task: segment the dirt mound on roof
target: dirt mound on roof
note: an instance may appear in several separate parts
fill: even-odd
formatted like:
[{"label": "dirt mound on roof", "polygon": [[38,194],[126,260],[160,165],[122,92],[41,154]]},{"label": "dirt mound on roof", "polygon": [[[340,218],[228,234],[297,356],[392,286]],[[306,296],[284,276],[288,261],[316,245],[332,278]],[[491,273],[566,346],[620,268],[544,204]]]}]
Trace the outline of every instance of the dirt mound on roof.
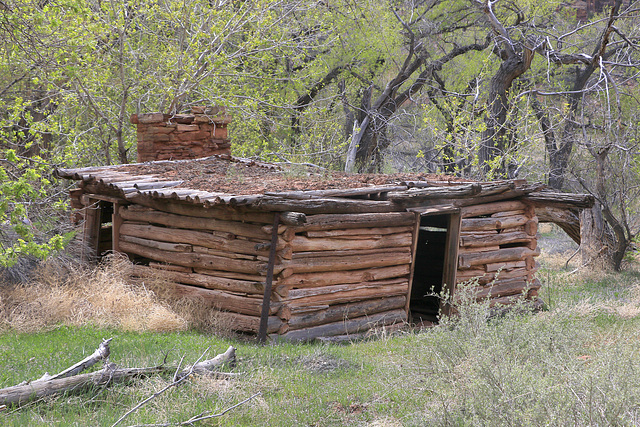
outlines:
[{"label": "dirt mound on roof", "polygon": [[294,166],[280,166],[226,157],[216,157],[190,161],[168,162],[153,162],[142,164],[124,166],[118,170],[136,174],[152,174],[171,181],[183,180],[181,187],[217,193],[244,194],[259,194],[267,192],[330,189],[343,189],[396,184],[405,181],[463,181],[455,177],[422,173],[416,174],[403,173],[387,174],[356,174]]}]

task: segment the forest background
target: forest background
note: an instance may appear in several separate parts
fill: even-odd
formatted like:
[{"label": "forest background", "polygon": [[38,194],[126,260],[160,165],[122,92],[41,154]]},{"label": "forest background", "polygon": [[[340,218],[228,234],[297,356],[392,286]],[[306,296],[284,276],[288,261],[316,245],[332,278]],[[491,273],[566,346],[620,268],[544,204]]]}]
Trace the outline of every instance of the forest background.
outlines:
[{"label": "forest background", "polygon": [[628,0],[589,1],[588,15],[577,13],[579,3],[555,0],[363,0],[189,0],[89,0],[1,0],[0,9],[0,266],[11,266],[24,257],[42,258],[62,248],[73,236],[66,228],[66,188],[53,177],[53,168],[135,162],[135,131],[129,115],[148,112],[179,113],[194,105],[223,105],[232,116],[232,154],[271,161],[358,172],[439,172],[482,180],[517,178],[544,182],[556,190],[593,193],[597,204],[582,215],[588,257],[600,257],[608,266],[619,270],[639,231],[638,197],[640,178],[639,118],[640,3]]}]

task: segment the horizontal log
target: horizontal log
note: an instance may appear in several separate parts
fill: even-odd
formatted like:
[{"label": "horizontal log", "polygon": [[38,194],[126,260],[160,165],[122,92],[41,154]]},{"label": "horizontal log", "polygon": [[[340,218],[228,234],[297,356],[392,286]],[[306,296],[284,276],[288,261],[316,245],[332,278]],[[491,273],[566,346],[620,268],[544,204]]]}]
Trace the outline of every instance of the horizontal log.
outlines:
[{"label": "horizontal log", "polygon": [[[389,252],[389,248],[378,248],[376,249],[368,249],[346,250],[338,250],[316,251],[297,252],[292,254],[291,258],[288,259],[298,260],[310,258],[327,257],[334,257],[358,255],[385,254]],[[407,246],[408,247],[393,248],[394,252],[399,253],[404,253],[411,254],[411,247]]]},{"label": "horizontal log", "polygon": [[283,325],[287,329],[279,331],[283,333],[289,330],[299,329],[329,323],[335,322],[346,319],[359,317],[401,308],[406,304],[406,295],[368,300],[353,303],[334,305],[323,310],[312,312],[296,314],[288,317],[287,322]]},{"label": "horizontal log", "polygon": [[[261,313],[262,302],[262,298],[253,298],[224,291],[215,289],[208,289],[196,286],[182,284],[169,281],[163,284],[161,289],[154,290],[162,297],[165,298],[182,299],[181,298],[193,299],[208,306],[221,310],[239,313],[259,317]],[[270,306],[270,314],[275,315],[280,308],[280,303],[276,302],[272,302]],[[134,274],[135,274],[138,267],[134,267]]]},{"label": "horizontal log", "polygon": [[527,199],[538,204],[544,204],[567,208],[591,208],[595,202],[594,196],[587,194],[576,194],[547,191],[536,191],[538,192],[533,192],[527,195]]},{"label": "horizontal log", "polygon": [[495,272],[499,270],[504,270],[520,268],[526,268],[528,269],[526,261],[512,261],[510,262],[488,263],[485,267],[487,272]]},{"label": "horizontal log", "polygon": [[161,270],[177,271],[180,272],[189,273],[194,272],[192,268],[174,265],[155,262],[149,262],[149,267],[150,267]]},{"label": "horizontal log", "polygon": [[497,279],[503,280],[504,279],[509,279],[520,278],[527,281],[530,281],[534,279],[534,273],[524,268],[516,268],[518,269],[502,270],[498,273],[497,271],[485,273],[486,272],[480,272],[474,276],[470,277],[456,277],[456,282],[461,283],[473,279],[477,280],[480,285],[485,285]]},{"label": "horizontal log", "polygon": [[388,200],[399,202],[404,202],[418,200],[440,198],[461,198],[473,196],[479,194],[482,188],[481,184],[473,183],[454,186],[439,186],[420,188],[411,188],[405,191],[400,191],[390,192],[387,196]]},{"label": "horizontal log", "polygon": [[260,200],[250,205],[253,208],[272,211],[284,211],[293,210],[308,214],[320,214],[353,213],[392,212],[400,210],[397,205],[389,201],[356,200],[336,198],[323,198],[304,200],[287,199],[283,198],[267,196],[262,196]]},{"label": "horizontal log", "polygon": [[193,270],[196,273],[211,276],[223,278],[227,278],[257,282],[262,282],[265,280],[265,276],[257,274],[250,274],[234,272],[208,269],[195,267]]},{"label": "horizontal log", "polygon": [[400,227],[382,227],[360,228],[343,229],[333,230],[316,230],[318,231],[311,230],[306,232],[306,236],[310,238],[341,238],[350,239],[359,236],[367,237],[373,235],[381,235],[379,236],[409,232],[413,232],[414,226],[402,226]]},{"label": "horizontal log", "polygon": [[500,249],[500,245],[496,245],[492,246],[488,246],[466,247],[460,247],[458,250],[458,254],[473,253],[492,251],[498,250]]},{"label": "horizontal log", "polygon": [[269,258],[268,256],[263,256],[244,254],[218,250],[200,246],[192,246],[192,252],[213,255],[233,259],[241,259],[255,261],[259,261],[268,262]]},{"label": "horizontal log", "polygon": [[519,210],[514,210],[498,212],[494,213],[490,215],[492,218],[501,218],[519,215],[525,215],[525,211],[526,210],[523,209]]},{"label": "horizontal log", "polygon": [[527,210],[529,205],[519,200],[510,200],[506,201],[502,201],[490,203],[472,205],[461,208],[461,214],[462,218],[467,218],[493,214],[497,212],[516,210]]},{"label": "horizontal log", "polygon": [[520,294],[529,289],[537,289],[541,286],[539,281],[529,282],[520,278],[503,280],[499,279],[493,283],[479,288],[476,294],[476,298],[479,300],[487,298],[494,298],[512,295],[516,294]]},{"label": "horizontal log", "polygon": [[180,252],[192,252],[193,250],[192,245],[181,243],[169,243],[126,235],[121,232],[120,236],[119,238],[121,242],[128,242],[140,245],[165,251]]},{"label": "horizontal log", "polygon": [[517,247],[515,248],[507,248],[486,252],[470,253],[460,254],[458,258],[458,264],[460,268],[470,268],[470,267],[484,264],[524,260],[528,256],[536,256],[540,253],[524,247]]},{"label": "horizontal log", "polygon": [[465,247],[480,247],[496,245],[503,245],[517,243],[529,243],[536,239],[525,232],[504,232],[499,234],[481,235],[460,235],[460,246]]},{"label": "horizontal log", "polygon": [[404,309],[398,309],[361,317],[322,325],[290,331],[275,338],[290,341],[311,341],[318,337],[351,334],[374,328],[388,325],[400,322],[406,322],[407,316]]},{"label": "horizontal log", "polygon": [[480,231],[504,229],[525,225],[531,219],[524,215],[516,215],[514,216],[499,218],[466,218],[461,220],[461,231]]},{"label": "horizontal log", "polygon": [[325,286],[337,284],[346,284],[387,279],[407,276],[410,272],[410,264],[404,264],[387,267],[362,269],[342,271],[328,271],[320,273],[296,273],[286,278],[282,278],[277,281],[278,289],[286,286],[292,288],[306,287]]},{"label": "horizontal log", "polygon": [[379,227],[402,226],[407,226],[415,224],[416,220],[416,215],[409,212],[390,212],[388,213],[374,213],[352,214],[331,214],[313,215],[307,216],[307,220],[306,224],[300,227],[296,228],[296,231],[324,230]]},{"label": "horizontal log", "polygon": [[203,207],[202,204],[193,204],[160,199],[156,199],[149,195],[137,193],[127,194],[127,200],[152,209],[181,216],[185,215],[190,217],[207,218],[230,221],[243,221],[256,223],[269,224],[273,223],[274,214],[269,212],[249,212],[239,209],[235,209],[228,206]]},{"label": "horizontal log", "polygon": [[[255,333],[258,333],[260,324],[260,317],[256,316],[251,316],[242,314],[223,311],[215,313],[213,321],[215,325],[219,326],[223,330],[230,329],[236,331]],[[277,316],[269,316],[267,322],[267,332],[269,334],[278,332],[283,325],[283,321]]]},{"label": "horizontal log", "polygon": [[269,235],[263,231],[261,225],[257,225],[233,221],[229,221],[206,218],[191,217],[167,213],[154,210],[143,211],[137,210],[131,210],[125,206],[120,208],[120,215],[124,220],[143,221],[154,224],[158,224],[169,227],[196,230],[209,230],[220,231],[246,237],[262,239],[266,239]]},{"label": "horizontal log", "polygon": [[379,281],[344,285],[335,285],[320,287],[293,289],[287,290],[282,296],[283,300],[287,300],[289,305],[298,305],[335,304],[378,297],[406,294],[408,289],[408,279],[391,279]]},{"label": "horizontal log", "polygon": [[[194,253],[170,252],[122,241],[119,248],[124,252],[138,255],[156,261],[180,265],[187,267],[194,267],[253,274],[262,274],[266,269],[266,262],[242,260],[238,260],[211,255]],[[279,272],[283,267],[276,266],[275,271]]]},{"label": "horizontal log", "polygon": [[342,189],[313,190],[278,192],[265,192],[265,195],[293,199],[305,200],[306,199],[330,197],[348,197],[363,196],[381,193],[387,193],[391,191],[399,191],[408,189],[403,185],[387,185],[383,186],[378,186]]},{"label": "horizontal log", "polygon": [[208,275],[191,272],[185,272],[166,270],[161,272],[152,266],[147,267],[143,266],[136,266],[136,274],[147,274],[153,277],[164,279],[179,283],[198,286],[210,289],[214,289],[238,293],[255,294],[264,294],[264,282],[243,280],[220,277],[216,277]]},{"label": "horizontal log", "polygon": [[392,247],[410,247],[412,242],[412,232],[406,232],[400,234],[371,236],[371,239],[366,240],[356,239],[351,240],[345,239],[321,238],[310,238],[302,236],[295,236],[290,243],[293,252],[315,251],[351,250],[364,249],[391,248]]},{"label": "horizontal log", "polygon": [[364,255],[358,255],[335,257],[324,257],[313,259],[283,261],[282,268],[292,269],[296,273],[301,273],[334,271],[351,270],[355,267],[359,269],[375,267],[384,267],[393,265],[408,264],[411,262],[411,254],[404,252],[400,252],[396,253],[390,251],[384,254]]}]

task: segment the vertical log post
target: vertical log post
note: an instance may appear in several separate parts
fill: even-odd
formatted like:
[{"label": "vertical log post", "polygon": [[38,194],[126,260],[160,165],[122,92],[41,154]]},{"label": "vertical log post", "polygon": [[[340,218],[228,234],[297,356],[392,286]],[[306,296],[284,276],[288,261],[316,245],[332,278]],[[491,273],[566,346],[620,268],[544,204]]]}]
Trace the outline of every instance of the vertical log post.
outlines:
[{"label": "vertical log post", "polygon": [[440,310],[443,315],[449,315],[451,306],[447,303],[452,300],[455,291],[456,279],[456,275],[458,263],[458,254],[460,237],[461,221],[461,213],[453,213],[449,215],[444,264],[444,268],[442,282],[445,287],[448,294],[449,301],[441,300],[440,306]]},{"label": "vertical log post", "polygon": [[85,205],[84,212],[84,216],[85,220],[83,228],[83,240],[82,257],[85,262],[92,262],[96,260],[98,256],[99,239],[102,209],[100,200],[87,196],[86,195],[83,201]]},{"label": "vertical log post", "polygon": [[120,214],[120,208],[124,205],[120,202],[113,202],[112,227],[112,251],[115,253],[120,251],[119,245],[120,239],[120,228],[123,222],[123,220]]},{"label": "vertical log post", "polygon": [[278,240],[278,231],[280,219],[280,214],[276,211],[274,218],[271,240],[269,257],[264,292],[260,322],[258,337],[258,342],[264,344],[266,341],[268,322],[270,307],[270,301],[272,289],[273,275],[276,258],[276,251]]}]

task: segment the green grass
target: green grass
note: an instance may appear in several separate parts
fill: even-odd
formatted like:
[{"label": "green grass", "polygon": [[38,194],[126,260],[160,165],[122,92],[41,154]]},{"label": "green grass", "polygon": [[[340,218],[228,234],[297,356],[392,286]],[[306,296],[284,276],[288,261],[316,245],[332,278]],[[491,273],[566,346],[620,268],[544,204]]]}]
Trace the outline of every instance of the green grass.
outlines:
[{"label": "green grass", "polygon": [[[343,346],[278,344],[261,347],[247,340],[219,338],[198,332],[140,333],[90,327],[59,327],[45,332],[28,334],[4,333],[0,337],[0,386],[4,387],[62,370],[92,352],[103,338],[113,337],[111,362],[121,366],[151,366],[161,363],[167,353],[168,363],[175,364],[184,355],[186,363],[195,361],[208,346],[211,354],[222,352],[230,345],[237,346],[239,377],[226,381],[197,378],[156,398],[125,421],[122,425],[183,421],[203,411],[219,412],[260,391],[262,395],[219,418],[200,425],[297,426],[369,425],[378,426],[593,425],[636,425],[640,423],[640,355],[639,278],[638,272],[585,274],[545,271],[540,275],[548,284],[540,294],[547,304],[547,310],[537,314],[508,314],[493,319],[483,304],[471,304],[461,307],[461,317],[446,320],[440,327],[388,336],[383,333],[376,339]],[[53,425],[108,426],[137,403],[169,383],[169,378],[153,377],[104,389],[47,399],[0,413],[0,425]]]}]

